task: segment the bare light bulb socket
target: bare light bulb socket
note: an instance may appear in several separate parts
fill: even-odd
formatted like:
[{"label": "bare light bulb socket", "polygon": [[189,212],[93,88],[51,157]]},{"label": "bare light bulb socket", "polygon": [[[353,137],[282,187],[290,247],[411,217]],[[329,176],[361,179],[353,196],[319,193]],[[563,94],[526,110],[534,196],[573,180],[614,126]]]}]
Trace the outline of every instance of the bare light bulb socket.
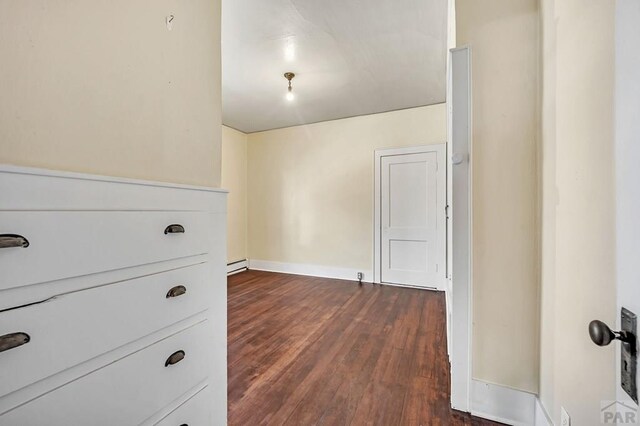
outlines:
[{"label": "bare light bulb socket", "polygon": [[292,91],[292,84],[291,80],[295,77],[295,74],[291,72],[284,73],[284,77],[288,80],[288,88],[286,96],[287,101],[293,101],[295,97],[294,93]]}]

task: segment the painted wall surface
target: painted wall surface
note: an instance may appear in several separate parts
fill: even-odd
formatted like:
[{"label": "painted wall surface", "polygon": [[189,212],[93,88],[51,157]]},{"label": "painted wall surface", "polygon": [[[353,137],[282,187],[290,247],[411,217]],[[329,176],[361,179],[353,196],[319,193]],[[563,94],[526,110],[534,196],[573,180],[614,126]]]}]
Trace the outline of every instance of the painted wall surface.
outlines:
[{"label": "painted wall surface", "polygon": [[[0,0],[0,55],[3,59],[0,70],[0,163],[218,187],[220,183],[220,0],[116,0],[105,2],[91,2],[59,0]],[[174,15],[172,32],[167,29],[164,18]]]},{"label": "painted wall surface", "polygon": [[229,191],[227,206],[227,263],[247,259],[247,134],[228,127],[222,126],[222,187]]},{"label": "painted wall surface", "polygon": [[474,241],[473,252],[473,378],[533,392],[538,390],[538,277],[539,271],[537,209],[537,135],[539,124],[537,104],[538,90],[538,2],[534,0],[456,0],[456,25],[458,46],[468,45],[472,48],[473,146],[473,237]]},{"label": "painted wall surface", "polygon": [[590,339],[586,328],[591,320],[600,319],[611,325],[616,324],[615,201],[614,63],[615,2],[603,0],[588,2],[577,0],[544,0],[542,4],[543,115],[542,120],[542,305],[540,397],[544,405],[556,424],[560,424],[560,408],[565,407],[572,419],[572,425],[600,425],[600,401],[615,400],[616,344],[597,348]]},{"label": "painted wall surface", "polygon": [[441,143],[446,142],[446,105],[440,104],[431,106],[248,134],[249,255],[251,259],[358,269],[365,272],[365,280],[372,279],[373,256],[374,149]]}]

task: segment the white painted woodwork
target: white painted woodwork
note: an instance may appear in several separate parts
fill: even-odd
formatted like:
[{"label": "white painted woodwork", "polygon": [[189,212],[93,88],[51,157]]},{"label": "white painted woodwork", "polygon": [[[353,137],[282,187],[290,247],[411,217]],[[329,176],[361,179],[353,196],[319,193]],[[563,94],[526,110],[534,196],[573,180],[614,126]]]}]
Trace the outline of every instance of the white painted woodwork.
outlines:
[{"label": "white painted woodwork", "polygon": [[[29,248],[0,248],[0,268],[4,273],[0,285],[0,335],[25,331],[32,339],[26,344],[0,353],[0,425],[155,424],[179,407],[186,416],[193,406],[195,419],[205,419],[205,424],[224,424],[226,417],[226,192],[221,190],[0,165],[0,234],[21,234],[29,240]],[[209,414],[203,417],[199,405],[184,403],[206,387]],[[168,356],[180,348],[188,352],[185,360],[172,367],[163,367]],[[175,298],[166,298],[169,288],[183,284],[188,292]],[[183,224],[186,233],[163,234],[169,224]]]},{"label": "white painted woodwork", "polygon": [[[0,269],[3,273],[0,289],[11,288],[144,264],[207,253],[211,243],[211,236],[207,227],[210,222],[209,214],[205,212],[159,212],[121,211],[105,213],[97,211],[82,211],[64,212],[22,211],[18,212],[0,212],[0,234],[18,234],[26,237],[30,244],[28,248],[9,248],[0,250]],[[172,224],[184,225],[185,233],[164,234],[165,227]]]},{"label": "white painted woodwork", "polygon": [[96,211],[205,211],[213,213],[226,213],[225,190],[213,188],[92,175],[70,172],[64,172],[0,164],[0,211],[36,211],[40,210],[51,211]]},{"label": "white painted woodwork", "polygon": [[228,264],[227,265],[227,275],[231,275],[248,270],[249,261],[247,259],[243,259],[245,260],[238,261]]},{"label": "white painted woodwork", "polygon": [[444,150],[442,144],[430,148],[425,147],[424,152],[400,153],[389,152],[380,154],[380,224],[381,282],[422,287],[439,288],[443,285],[446,269],[444,264],[445,254],[445,197]]},{"label": "white painted woodwork", "polygon": [[[640,3],[633,0],[618,0],[616,6],[615,77],[616,81],[615,104],[615,130],[616,218],[616,270],[615,285],[607,283],[617,292],[617,323],[615,329],[620,331],[621,325],[620,310],[624,307],[640,316],[640,269],[638,265],[638,255],[640,251],[640,227],[637,222],[640,215],[640,170],[637,163],[640,159],[640,145],[637,140],[640,133],[640,70],[640,51],[637,44],[640,39]],[[616,351],[616,366],[601,364],[598,368],[616,368],[616,381],[617,399],[635,407],[634,402],[621,387],[620,343],[612,342]],[[640,379],[636,385],[640,387]]]},{"label": "white painted woodwork", "polygon": [[504,424],[516,426],[530,426],[535,424],[536,420],[536,395],[531,393],[507,387],[477,380],[471,380],[471,390],[472,394],[471,401],[470,410],[473,415],[499,422]]},{"label": "white painted woodwork", "polygon": [[451,345],[450,349],[451,373],[451,404],[453,408],[463,411],[469,411],[471,407],[471,381],[472,315],[471,311],[472,279],[472,150],[471,127],[471,52],[468,47],[450,50],[451,72],[451,107],[449,119],[451,123],[451,155],[455,161],[451,161],[452,187],[450,216],[451,220],[452,263],[451,290],[447,296],[451,299]]},{"label": "white painted woodwork", "polygon": [[[1,290],[0,311],[39,302],[46,300],[59,295],[95,287],[116,283],[135,277],[139,277],[207,262],[211,256],[218,256],[217,252],[189,257],[169,260],[164,262],[133,266],[128,268],[115,270],[94,274],[68,278],[63,280],[41,283],[27,286]],[[224,220],[222,215],[211,224],[215,232],[220,235],[217,228],[222,227],[219,220]],[[218,245],[213,247],[218,251],[225,250]]]},{"label": "white painted woodwork", "polygon": [[[211,338],[210,329],[206,321],[198,324],[107,366],[11,411],[0,417],[0,425],[40,426],[45,425],[90,425],[94,426],[137,425],[207,378],[210,359],[210,346],[202,343]],[[165,367],[165,362],[170,355],[179,350],[185,351],[185,358],[176,364]]]},{"label": "white painted woodwork", "polygon": [[[202,322],[214,315],[209,310],[188,318],[177,323],[156,331],[142,338],[114,349],[106,353],[53,375],[46,379],[34,383],[4,396],[0,397],[0,426],[2,425],[2,415],[14,409],[38,398],[54,389],[58,389],[121,359],[133,353],[138,352],[185,329]],[[156,422],[195,393],[193,389],[188,393],[183,395],[169,406],[163,408],[160,412],[156,413]],[[207,380],[195,387],[199,389],[210,383],[216,383],[211,377]],[[221,405],[214,396],[212,400],[212,406],[216,409],[220,409]],[[211,362],[209,366],[214,367],[215,362]],[[217,358],[216,350],[213,356]]]},{"label": "white painted woodwork", "polygon": [[249,269],[300,275],[321,277],[328,278],[354,281],[358,281],[357,276],[358,272],[363,272],[363,282],[371,282],[372,278],[370,273],[357,269],[347,268],[331,267],[322,265],[318,265],[268,261],[257,259],[249,259]]},{"label": "white painted woodwork", "polygon": [[202,425],[207,425],[212,423],[211,412],[211,408],[209,402],[211,397],[209,388],[205,388],[200,391],[155,425],[162,426],[168,426],[191,425],[195,426]]},{"label": "white painted woodwork", "polygon": [[[193,266],[151,275],[96,288],[60,295],[39,304],[30,305],[0,313],[0,335],[16,332],[26,332],[32,339],[27,345],[0,354],[0,376],[11,379],[0,381],[0,395],[7,394],[27,385],[152,333],[159,328],[163,328],[207,309],[212,293],[207,264]],[[167,291],[177,285],[184,285],[187,291],[183,295],[173,298],[166,298]]]},{"label": "white painted woodwork", "polygon": [[[233,0],[225,3],[222,10],[223,72],[223,123],[238,130],[250,132],[445,102],[447,39],[447,0],[352,0],[348,2],[335,0]],[[297,73],[292,83],[295,99],[292,103],[285,100],[287,82],[282,73],[289,71]]]}]

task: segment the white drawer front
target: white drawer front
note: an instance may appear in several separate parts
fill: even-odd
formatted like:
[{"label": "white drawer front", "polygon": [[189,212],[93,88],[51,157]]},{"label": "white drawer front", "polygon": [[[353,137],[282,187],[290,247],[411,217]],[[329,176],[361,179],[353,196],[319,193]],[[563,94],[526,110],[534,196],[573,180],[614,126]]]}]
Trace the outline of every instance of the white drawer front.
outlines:
[{"label": "white drawer front", "polygon": [[[9,412],[0,417],[0,425],[5,426],[87,426],[138,425],[204,380],[208,376],[210,358],[209,349],[211,334],[207,320],[124,358]],[[165,366],[165,362],[170,355],[182,349],[186,354],[183,360],[173,365]]]},{"label": "white drawer front", "polygon": [[209,426],[213,424],[211,408],[211,396],[208,386],[196,394],[155,425],[160,426]]},{"label": "white drawer front", "polygon": [[[0,248],[0,268],[2,275],[0,290],[56,280],[172,259],[207,253],[212,243],[211,214],[204,212],[78,211],[59,212],[0,212],[0,235],[7,234],[21,235],[29,241],[28,248]],[[165,229],[171,224],[180,224],[186,229],[184,233],[165,234]]]},{"label": "white drawer front", "polygon": [[[206,310],[210,304],[214,284],[210,276],[210,264],[204,263],[187,267],[60,296],[46,302],[0,313],[0,336],[21,332],[30,335],[30,341],[23,345],[0,353],[0,397],[44,378],[123,345],[136,340],[197,313]],[[187,292],[179,296],[167,298],[168,290],[183,285]]]}]

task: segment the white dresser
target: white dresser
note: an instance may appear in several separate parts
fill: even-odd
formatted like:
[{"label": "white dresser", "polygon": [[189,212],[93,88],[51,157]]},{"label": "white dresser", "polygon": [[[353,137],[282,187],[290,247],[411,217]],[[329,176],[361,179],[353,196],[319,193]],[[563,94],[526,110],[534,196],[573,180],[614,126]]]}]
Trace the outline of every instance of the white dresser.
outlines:
[{"label": "white dresser", "polygon": [[0,426],[107,426],[119,425],[207,426],[226,424],[226,191],[213,189],[13,167],[0,165]]}]

